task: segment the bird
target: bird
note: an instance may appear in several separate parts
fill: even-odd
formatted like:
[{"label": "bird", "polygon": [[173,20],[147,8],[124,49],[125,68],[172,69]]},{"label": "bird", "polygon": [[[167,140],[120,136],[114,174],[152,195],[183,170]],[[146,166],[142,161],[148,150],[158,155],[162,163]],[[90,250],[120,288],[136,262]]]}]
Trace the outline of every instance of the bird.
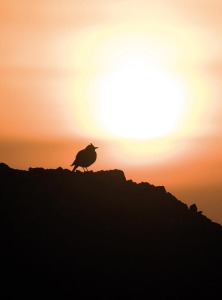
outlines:
[{"label": "bird", "polygon": [[96,161],[97,155],[96,151],[95,151],[98,147],[93,146],[91,142],[85,149],[79,151],[77,154],[75,159],[71,165],[72,166],[74,166],[73,170],[71,171],[75,172],[75,171],[79,166],[83,168],[83,169],[85,173],[85,168],[88,172],[87,166],[88,167],[94,163]]}]

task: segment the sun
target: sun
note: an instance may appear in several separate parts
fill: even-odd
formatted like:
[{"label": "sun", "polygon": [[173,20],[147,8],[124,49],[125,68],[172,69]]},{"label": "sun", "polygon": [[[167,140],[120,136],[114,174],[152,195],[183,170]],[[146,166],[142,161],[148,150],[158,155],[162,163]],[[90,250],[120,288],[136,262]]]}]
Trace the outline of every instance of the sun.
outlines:
[{"label": "sun", "polygon": [[144,139],[157,138],[169,135],[178,129],[183,122],[186,109],[185,94],[183,86],[177,77],[176,77],[169,71],[155,67],[148,67],[138,63],[134,65],[131,61],[130,65],[124,66],[101,79],[97,97],[97,118],[104,130],[112,136],[129,139]]},{"label": "sun", "polygon": [[98,31],[85,32],[75,54],[74,63],[76,70],[80,70],[70,90],[70,127],[73,133],[81,138],[96,140],[105,147],[106,153],[110,153],[115,160],[127,164],[150,164],[172,159],[185,153],[192,148],[192,139],[203,134],[207,130],[211,130],[206,127],[206,117],[210,110],[209,89],[205,76],[196,69],[187,67],[186,62],[193,58],[185,55],[193,53],[200,48],[189,35],[183,34],[174,26],[167,29],[173,32],[173,41],[167,34],[163,36],[159,31],[155,32],[150,31],[151,26],[145,30],[143,24],[129,32],[129,28],[124,25],[109,29],[109,35],[104,28]]}]

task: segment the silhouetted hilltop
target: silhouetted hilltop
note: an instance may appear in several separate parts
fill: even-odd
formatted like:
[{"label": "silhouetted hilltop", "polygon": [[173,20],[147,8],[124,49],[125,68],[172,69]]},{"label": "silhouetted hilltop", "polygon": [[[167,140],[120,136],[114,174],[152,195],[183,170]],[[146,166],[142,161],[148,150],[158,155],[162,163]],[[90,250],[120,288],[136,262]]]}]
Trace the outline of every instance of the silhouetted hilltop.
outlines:
[{"label": "silhouetted hilltop", "polygon": [[0,168],[0,188],[1,198],[0,203],[1,271],[3,280],[0,293],[11,295],[28,292],[51,295],[70,295],[79,299],[83,299],[96,296],[102,299],[138,299],[142,298],[161,299],[217,299],[221,289],[222,248],[222,227],[201,214],[194,203],[190,208],[165,190],[163,186],[156,187],[145,182],[138,184],[126,179],[123,171],[117,170],[81,173],[60,168],[56,169],[30,168],[26,171],[12,169],[2,162]]}]

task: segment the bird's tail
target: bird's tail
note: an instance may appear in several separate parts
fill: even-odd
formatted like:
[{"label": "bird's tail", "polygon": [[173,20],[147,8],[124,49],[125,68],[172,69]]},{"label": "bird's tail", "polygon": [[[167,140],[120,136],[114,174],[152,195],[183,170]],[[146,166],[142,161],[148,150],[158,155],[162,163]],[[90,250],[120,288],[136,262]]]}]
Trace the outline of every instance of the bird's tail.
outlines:
[{"label": "bird's tail", "polygon": [[73,172],[75,172],[75,171],[78,167],[78,165],[75,165],[73,169]]},{"label": "bird's tail", "polygon": [[75,164],[75,159],[72,164],[69,166],[74,166]]},{"label": "bird's tail", "polygon": [[77,165],[75,159],[74,162],[69,166],[74,166],[73,170],[71,171],[75,172],[76,168],[77,170],[78,164]]},{"label": "bird's tail", "polygon": [[78,165],[73,164],[70,166],[74,166],[73,170],[72,171],[72,172],[76,172],[75,171],[78,167]]}]

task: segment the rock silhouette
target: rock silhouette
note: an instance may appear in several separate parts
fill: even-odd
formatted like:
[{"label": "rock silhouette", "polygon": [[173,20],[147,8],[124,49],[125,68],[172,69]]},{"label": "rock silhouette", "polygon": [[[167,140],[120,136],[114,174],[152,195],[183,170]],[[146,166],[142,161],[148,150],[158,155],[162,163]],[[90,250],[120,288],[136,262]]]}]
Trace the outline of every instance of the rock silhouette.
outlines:
[{"label": "rock silhouette", "polygon": [[4,164],[0,164],[0,191],[1,195],[0,208],[0,230],[1,244],[0,249],[1,283],[0,296],[34,295],[66,298],[70,296],[76,299],[89,299],[94,296],[98,299],[219,299],[222,291],[221,279],[222,261],[222,230],[220,225],[213,222],[198,211],[195,205],[189,208],[162,187],[157,187],[145,182],[138,184],[126,179],[123,171],[117,170],[81,173],[60,168],[56,169],[31,168],[27,171],[15,170]]},{"label": "rock silhouette", "polygon": [[80,166],[82,167],[85,172],[85,168],[88,172],[87,166],[88,167],[93,164],[96,160],[97,156],[95,149],[99,148],[98,147],[94,147],[91,142],[91,144],[86,147],[86,148],[82,150],[77,153],[76,158],[72,164],[71,166],[74,166],[73,171],[73,172]]}]

